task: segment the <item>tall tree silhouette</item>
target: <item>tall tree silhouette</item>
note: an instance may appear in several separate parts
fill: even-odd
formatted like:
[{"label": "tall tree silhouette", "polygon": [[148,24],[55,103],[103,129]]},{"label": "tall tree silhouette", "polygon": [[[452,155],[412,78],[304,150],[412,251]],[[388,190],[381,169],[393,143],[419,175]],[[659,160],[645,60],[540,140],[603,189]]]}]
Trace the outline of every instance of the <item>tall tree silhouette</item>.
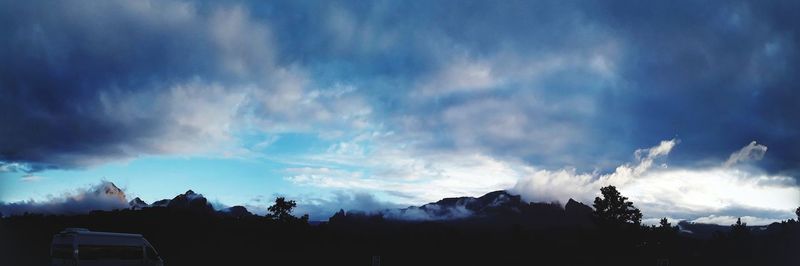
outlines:
[{"label": "tall tree silhouette", "polygon": [[678,236],[679,230],[679,226],[674,226],[670,223],[666,217],[660,219],[659,227],[653,226],[651,228],[651,233],[653,231],[658,242],[669,244],[668,243],[674,240],[674,238]]},{"label": "tall tree silhouette", "polygon": [[275,204],[267,208],[270,213],[270,216],[274,219],[278,221],[284,222],[288,222],[296,219],[297,218],[291,215],[292,210],[296,207],[296,202],[293,200],[287,200],[283,197],[277,197],[275,200]]},{"label": "tall tree silhouette", "polygon": [[627,201],[628,198],[621,195],[614,186],[609,186],[601,188],[602,198],[596,197],[594,201],[594,216],[602,224],[614,224],[618,225],[622,224],[639,225],[641,222],[642,214],[638,209],[634,207],[632,202]]},{"label": "tall tree silhouette", "polygon": [[665,217],[661,219],[659,223],[660,228],[669,228],[671,227],[671,223],[669,223],[667,218]]},{"label": "tall tree silhouette", "polygon": [[676,226],[673,227],[666,217],[665,217],[660,220],[658,229],[660,230],[658,231],[669,233],[677,233],[679,230],[680,229]]},{"label": "tall tree silhouette", "polygon": [[731,225],[731,232],[730,230],[731,235],[735,238],[739,238],[747,236],[750,234],[750,230],[747,228],[747,224],[742,222],[741,218],[737,218],[737,219],[736,223]]}]

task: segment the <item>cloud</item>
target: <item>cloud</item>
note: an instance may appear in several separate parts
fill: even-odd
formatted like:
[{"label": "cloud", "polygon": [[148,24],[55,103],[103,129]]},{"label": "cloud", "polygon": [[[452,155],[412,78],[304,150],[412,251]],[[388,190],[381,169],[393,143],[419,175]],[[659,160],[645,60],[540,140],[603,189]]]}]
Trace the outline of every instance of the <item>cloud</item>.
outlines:
[{"label": "cloud", "polygon": [[391,209],[381,212],[381,215],[386,218],[396,220],[422,221],[450,220],[467,218],[474,214],[472,210],[467,209],[466,204],[469,202],[465,200],[460,200],[453,206],[441,206],[434,203],[426,204],[422,206],[412,206],[402,209]]},{"label": "cloud", "polygon": [[648,216],[664,216],[679,217],[683,219],[690,219],[711,214],[720,215],[736,215],[741,216],[757,214],[763,214],[763,218],[778,219],[786,219],[791,218],[791,211],[800,199],[800,191],[796,183],[783,183],[779,185],[765,185],[780,180],[792,179],[787,177],[766,175],[748,171],[717,168],[715,169],[669,169],[653,172],[624,187],[623,193],[630,197]]},{"label": "cloud", "polygon": [[585,202],[590,202],[598,193],[600,187],[611,185],[617,186],[625,196],[630,198],[646,217],[674,217],[678,219],[694,219],[711,214],[721,216],[763,214],[763,219],[781,220],[791,218],[792,210],[800,199],[800,189],[792,177],[768,174],[756,169],[735,169],[724,167],[696,168],[666,167],[652,168],[654,159],[668,155],[678,141],[670,140],[648,149],[641,149],[634,152],[639,163],[632,165],[628,164],[617,167],[615,171],[608,174],[578,173],[574,170],[563,170],[553,171],[528,169],[526,173],[511,190],[522,195],[524,199],[534,201],[544,201],[557,200],[563,202],[570,197]]},{"label": "cloud", "polygon": [[369,213],[375,212],[387,209],[399,208],[401,206],[394,203],[384,201],[375,197],[372,193],[358,190],[354,191],[342,190],[332,191],[332,197],[298,197],[297,208],[294,212],[297,215],[308,214],[310,220],[323,221],[327,221],[337,210],[354,211]]},{"label": "cloud", "polygon": [[738,151],[731,154],[727,161],[722,166],[729,167],[741,162],[753,161],[762,159],[767,150],[766,146],[759,144],[753,141]]},{"label": "cloud", "polygon": [[[0,102],[2,112],[15,114],[2,117],[3,128],[0,132],[0,159],[21,164],[34,171],[42,167],[79,168],[146,154],[192,153],[206,150],[203,144],[210,143],[212,147],[227,137],[227,129],[240,95],[220,83],[234,79],[241,72],[232,73],[224,63],[236,59],[222,47],[215,47],[216,42],[229,41],[260,46],[249,50],[241,47],[240,53],[251,60],[269,64],[270,60],[258,49],[269,49],[265,44],[262,48],[257,31],[265,26],[248,20],[243,14],[223,9],[201,12],[197,6],[179,1],[156,2],[144,1],[139,2],[113,1],[98,3],[76,1],[53,4],[34,1],[22,4],[7,2],[2,3],[7,22],[2,27],[7,34],[2,45],[3,55],[13,67],[0,68],[0,85],[5,96]],[[230,31],[241,34],[223,39],[207,25],[228,26]],[[19,16],[34,10],[42,11],[36,16]],[[234,22],[225,24],[226,19]]]},{"label": "cloud", "polygon": [[[335,190],[325,195],[297,195],[286,197],[297,201],[297,207],[293,211],[293,215],[298,216],[308,214],[311,221],[327,221],[333,214],[339,210],[364,212],[367,213],[375,212],[387,209],[392,209],[400,207],[400,205],[378,199],[372,193],[361,190]],[[265,215],[269,212],[267,209],[273,202],[258,198],[253,200],[251,204],[244,205],[252,212],[261,215]]]},{"label": "cloud", "polygon": [[435,154],[415,153],[411,150],[383,146],[379,148],[373,147],[371,152],[344,155],[333,152],[325,153],[306,162],[310,164],[323,165],[319,167],[289,168],[285,179],[296,184],[331,189],[357,189],[378,192],[402,204],[421,204],[441,199],[442,197],[473,196],[481,195],[488,191],[505,189],[512,185],[516,177],[513,166],[502,161],[480,154],[453,154],[449,153]]},{"label": "cloud", "polygon": [[697,223],[713,224],[724,225],[731,225],[736,223],[737,219],[741,219],[742,222],[747,224],[751,226],[764,225],[768,225],[775,222],[781,222],[777,219],[768,219],[750,216],[735,217],[731,216],[721,216],[711,215],[709,216],[701,217],[693,220],[690,222]]},{"label": "cloud", "polygon": [[35,182],[39,181],[44,177],[31,174],[24,174],[20,179],[20,181],[27,182]]},{"label": "cloud", "polygon": [[574,198],[584,202],[590,202],[601,187],[611,185],[623,187],[650,170],[655,159],[666,156],[678,142],[676,139],[662,141],[656,146],[646,149],[637,149],[634,156],[639,161],[635,164],[625,164],[617,167],[614,172],[606,174],[586,173],[577,173],[575,169],[563,169],[554,171],[546,170],[539,170],[532,167],[527,167],[521,177],[514,186],[512,191],[519,194],[528,201],[553,201],[566,202],[570,198]]},{"label": "cloud", "polygon": [[0,161],[0,173],[17,172],[28,172],[32,171],[32,169],[28,169],[27,166],[19,163],[13,162],[6,162]]},{"label": "cloud", "polygon": [[[254,127],[270,132],[312,130],[316,124],[361,123],[371,110],[356,96],[338,94],[330,95],[323,89],[315,89],[302,66],[277,62],[274,32],[266,22],[253,17],[247,7],[240,5],[203,5],[180,1],[112,1],[101,3],[76,1],[55,4],[34,1],[23,4],[8,2],[0,3],[7,20],[1,28],[7,33],[0,48],[10,67],[0,68],[0,84],[4,96],[0,100],[0,111],[9,115],[2,116],[0,123],[13,126],[0,127],[0,158],[3,170],[32,172],[49,168],[80,168],[146,155],[219,153],[236,145],[233,138],[238,131]],[[38,10],[36,16],[22,16],[34,10]]]},{"label": "cloud", "polygon": [[83,214],[95,210],[105,210],[124,209],[129,207],[125,193],[111,182],[103,181],[96,185],[77,190],[71,193],[66,193],[56,196],[52,196],[46,200],[40,201],[31,200],[18,202],[12,202],[8,203],[0,202],[0,212],[4,215],[20,215],[26,213],[49,214]]},{"label": "cloud", "polygon": [[[796,2],[713,3],[698,1],[664,4],[630,2],[479,2],[456,6],[441,2],[414,4],[399,2],[335,2],[310,5],[291,1],[277,2],[198,3],[181,1],[29,2],[0,1],[1,32],[0,55],[6,62],[0,67],[0,171],[29,173],[56,168],[82,168],[144,156],[225,154],[230,160],[248,156],[273,159],[261,145],[242,147],[244,132],[284,139],[284,134],[303,133],[333,143],[329,150],[276,159],[298,170],[286,171],[287,181],[323,188],[361,188],[392,195],[404,203],[418,203],[446,196],[474,195],[515,185],[533,199],[580,197],[590,200],[598,185],[617,184],[624,188],[646,180],[657,182],[693,177],[689,185],[705,182],[693,172],[725,177],[720,184],[765,188],[758,193],[794,186],[800,172],[799,110],[800,94],[796,93],[800,20],[789,11],[799,9]],[[630,152],[673,136],[681,137],[681,152],[671,153],[674,143],[636,152],[632,163]],[[756,169],[717,169],[751,160],[760,160]],[[669,153],[672,167],[662,168],[658,161]],[[759,139],[731,156],[730,151],[754,139]],[[771,156],[763,157],[768,144]]]},{"label": "cloud", "polygon": [[630,150],[646,145],[666,136],[680,136],[687,144],[683,152],[672,156],[673,162],[703,164],[729,153],[732,145],[755,139],[767,143],[788,143],[766,160],[763,167],[773,173],[797,168],[796,159],[800,155],[792,138],[799,130],[791,120],[799,114],[791,104],[799,95],[788,90],[797,82],[790,70],[797,68],[797,54],[785,45],[796,42],[791,36],[800,28],[800,21],[780,11],[795,4],[728,3],[714,4],[690,1],[674,5],[644,5],[636,3],[556,4],[548,3],[477,5],[483,19],[479,22],[470,19],[471,12],[455,7],[425,5],[425,11],[407,7],[390,10],[410,10],[415,22],[397,26],[391,18],[381,20],[381,7],[367,6],[367,12],[349,12],[352,24],[372,23],[384,31],[405,37],[410,48],[397,51],[414,63],[411,74],[401,71],[391,72],[408,79],[411,96],[392,101],[399,127],[391,129],[399,134],[418,135],[425,146],[440,149],[477,149],[491,156],[513,156],[547,169],[557,169],[568,165],[587,172],[595,168],[608,169],[625,162]]},{"label": "cloud", "polygon": [[[546,169],[573,167],[580,171],[608,170],[628,160],[629,151],[667,136],[685,136],[686,152],[672,155],[673,162],[690,163],[727,154],[731,144],[757,138],[765,143],[786,143],[762,163],[770,172],[797,170],[796,123],[798,94],[787,88],[796,83],[797,54],[792,51],[799,22],[786,12],[795,4],[686,2],[674,5],[644,5],[637,3],[572,3],[544,2],[474,3],[471,7],[434,3],[416,5],[386,2],[366,4],[341,2],[310,6],[291,2],[194,3],[179,1],[150,1],[68,2],[56,4],[34,1],[23,4],[3,1],[3,58],[7,58],[6,67],[0,68],[0,83],[3,87],[2,107],[2,124],[15,124],[0,131],[0,160],[28,165],[31,171],[51,167],[78,168],[144,155],[161,154],[196,154],[236,148],[237,131],[256,129],[271,134],[298,132],[347,137],[378,127],[416,141],[417,149],[432,149],[431,153],[479,153],[494,157],[512,157]],[[178,89],[195,99],[150,102],[141,99],[169,98]],[[213,117],[199,124],[191,109]],[[132,105],[121,111],[107,113],[118,105]],[[474,20],[474,10],[481,10],[481,20]],[[354,88],[340,95],[338,87]]]},{"label": "cloud", "polygon": [[673,151],[680,141],[674,139],[662,141],[650,148],[638,149],[634,152],[635,162],[619,165],[611,173],[581,172],[573,168],[551,170],[538,168],[519,160],[494,158],[481,154],[442,153],[436,156],[412,150],[394,150],[384,147],[380,149],[343,155],[338,153],[326,153],[317,158],[316,164],[328,166],[292,168],[287,169],[286,180],[301,185],[327,189],[360,189],[374,192],[394,202],[412,205],[420,205],[446,197],[469,196],[478,196],[493,190],[509,189],[531,202],[566,202],[571,198],[590,204],[602,186],[615,185],[642,210],[646,218],[672,217],[678,219],[690,220],[711,214],[744,216],[757,214],[766,219],[788,219],[800,197],[800,191],[794,177],[770,174],[754,168],[741,169],[716,166],[703,168],[671,167],[661,161]]}]

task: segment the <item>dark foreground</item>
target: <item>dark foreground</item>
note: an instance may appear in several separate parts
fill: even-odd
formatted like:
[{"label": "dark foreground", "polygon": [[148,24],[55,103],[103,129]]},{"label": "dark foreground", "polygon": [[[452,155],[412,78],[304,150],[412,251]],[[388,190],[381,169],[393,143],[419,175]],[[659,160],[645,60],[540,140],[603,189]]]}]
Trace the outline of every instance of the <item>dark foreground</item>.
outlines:
[{"label": "dark foreground", "polygon": [[715,233],[711,238],[700,238],[682,234],[668,228],[605,228],[594,225],[555,222],[547,224],[517,220],[490,221],[410,222],[387,221],[379,217],[352,215],[334,217],[329,223],[310,225],[303,222],[281,222],[258,216],[251,216],[238,218],[160,208],[150,208],[138,211],[95,212],[87,215],[69,216],[27,215],[3,218],[0,227],[0,265],[49,265],[49,245],[53,235],[67,227],[83,227],[98,231],[141,233],[153,244],[168,265],[372,265],[374,256],[380,256],[380,265],[800,265],[800,222],[775,223],[764,230]]}]

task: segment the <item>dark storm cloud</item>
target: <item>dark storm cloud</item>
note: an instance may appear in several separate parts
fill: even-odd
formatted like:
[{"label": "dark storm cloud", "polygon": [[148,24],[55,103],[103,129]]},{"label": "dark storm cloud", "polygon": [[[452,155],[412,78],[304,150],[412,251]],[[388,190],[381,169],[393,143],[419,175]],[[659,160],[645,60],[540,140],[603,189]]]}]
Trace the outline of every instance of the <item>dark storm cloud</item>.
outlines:
[{"label": "dark storm cloud", "polygon": [[617,112],[608,112],[617,119],[602,119],[621,128],[618,136],[625,139],[629,145],[639,145],[670,135],[677,135],[689,148],[674,157],[675,161],[697,160],[708,157],[716,157],[724,160],[725,151],[755,140],[771,148],[763,163],[771,170],[798,169],[798,142],[794,140],[800,131],[800,124],[795,122],[800,114],[795,106],[800,100],[800,94],[796,93],[798,58],[796,47],[800,20],[785,11],[798,8],[797,2],[731,2],[721,5],[704,2],[676,2],[646,3],[630,1],[597,7],[590,12],[625,42],[626,52],[620,64],[620,71],[625,83],[619,97],[614,97],[611,105]]},{"label": "dark storm cloud", "polygon": [[[680,138],[687,148],[671,155],[671,162],[682,164],[720,164],[732,151],[754,140],[770,148],[761,163],[771,171],[796,172],[800,159],[798,94],[796,90],[798,19],[793,15],[797,2],[735,2],[673,1],[660,3],[628,1],[585,3],[558,1],[510,1],[406,2],[314,1],[239,2],[235,4],[140,2],[2,2],[1,28],[5,34],[0,50],[5,61],[0,70],[0,161],[33,165],[28,167],[77,167],[145,154],[173,153],[188,150],[185,138],[198,143],[216,133],[199,134],[226,123],[193,123],[175,129],[191,112],[176,112],[173,106],[189,104],[170,90],[185,83],[206,87],[216,83],[220,89],[195,92],[211,97],[189,110],[210,110],[203,105],[236,92],[239,85],[268,84],[275,69],[299,69],[309,87],[342,83],[354,86],[372,110],[369,123],[381,124],[397,133],[396,140],[416,143],[421,153],[431,150],[479,151],[500,157],[522,158],[532,165],[556,169],[570,165],[582,170],[607,169],[630,159],[630,151],[665,139]],[[304,96],[279,90],[259,94],[278,103]],[[329,105],[320,116],[340,116],[341,105]],[[272,117],[275,108],[253,108],[259,116]],[[283,116],[309,124],[304,115]]]},{"label": "dark storm cloud", "polygon": [[[463,37],[467,33],[476,31],[474,24],[487,23],[496,34],[487,30],[478,35],[497,37],[487,39],[519,57],[537,59],[551,54],[566,55],[586,52],[588,57],[597,48],[586,44],[613,43],[618,50],[607,58],[613,63],[613,78],[579,71],[577,67],[556,70],[537,83],[520,80],[511,91],[502,88],[489,94],[478,94],[466,101],[456,98],[449,102],[439,99],[434,108],[467,107],[488,97],[499,99],[499,104],[491,108],[471,108],[476,112],[464,118],[470,122],[456,123],[449,116],[433,122],[445,140],[466,131],[471,142],[496,153],[524,157],[532,163],[561,167],[564,163],[585,167],[606,159],[624,160],[627,151],[664,139],[678,137],[690,148],[672,155],[673,163],[700,164],[702,159],[713,158],[724,161],[730,151],[754,140],[771,148],[763,163],[770,171],[791,171],[800,168],[800,143],[795,140],[800,132],[797,85],[799,20],[788,11],[798,8],[795,2],[769,2],[715,3],[688,1],[654,3],[616,1],[576,6],[567,10],[519,6],[520,10],[549,10],[559,14],[534,27],[502,27],[494,8],[481,9],[480,20],[465,19],[464,27],[447,36]],[[467,39],[460,42],[477,54],[492,50]],[[508,20],[527,21],[525,11],[504,13]],[[518,138],[501,134],[515,131],[515,127],[525,133]],[[510,127],[503,123],[503,118],[518,116]],[[498,133],[485,129],[499,124],[504,128]],[[503,76],[502,67],[494,67],[494,75]],[[563,134],[570,137],[562,145],[548,146],[561,143]],[[587,112],[580,111],[580,105],[593,107]],[[538,28],[555,29],[553,35]],[[467,123],[475,125],[460,130]],[[573,155],[561,159],[562,154]],[[466,109],[455,109],[464,114]]]},{"label": "dark storm cloud", "polygon": [[[190,87],[208,80],[215,82],[227,82],[240,74],[225,68],[225,61],[236,59],[225,53],[226,38],[236,38],[215,33],[213,26],[237,19],[235,10],[215,12],[181,2],[115,1],[94,2],[88,1],[49,2],[45,1],[1,1],[0,6],[0,31],[4,32],[0,46],[0,56],[4,61],[0,70],[0,161],[27,163],[27,171],[51,167],[80,167],[137,155],[180,151],[185,149],[169,147],[167,143],[185,138],[196,140],[204,133],[203,125],[185,123],[185,110],[204,107],[193,105],[193,98],[216,97],[203,90],[182,90],[176,86]],[[253,60],[263,60],[265,56],[244,47],[234,47]],[[257,42],[259,35],[249,35],[247,40]],[[245,60],[241,64],[247,67],[252,63]],[[237,27],[223,30],[235,31]]]}]

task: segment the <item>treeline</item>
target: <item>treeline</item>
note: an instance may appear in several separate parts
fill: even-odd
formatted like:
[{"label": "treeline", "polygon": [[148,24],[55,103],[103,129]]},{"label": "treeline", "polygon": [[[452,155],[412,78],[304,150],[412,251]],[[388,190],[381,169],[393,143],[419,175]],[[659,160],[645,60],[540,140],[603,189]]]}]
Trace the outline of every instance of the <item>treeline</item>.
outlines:
[{"label": "treeline", "polygon": [[[699,238],[678,232],[678,228],[664,218],[658,226],[642,226],[640,211],[613,187],[606,187],[594,202],[594,208],[573,207],[574,212],[549,204],[530,204],[531,212],[520,211],[522,218],[510,218],[520,206],[496,211],[496,217],[468,218],[456,220],[413,222],[387,219],[379,215],[340,212],[325,223],[310,226],[306,216],[293,216],[292,211],[296,203],[279,197],[266,216],[244,215],[229,215],[181,209],[157,207],[138,210],[99,211],[84,215],[62,216],[30,214],[3,218],[0,223],[0,265],[47,265],[49,261],[49,247],[52,236],[67,227],[81,227],[96,231],[141,233],[155,246],[167,265],[371,265],[378,255],[381,265],[800,265],[800,223],[793,219],[756,231],[739,222],[709,238]],[[583,219],[588,222],[568,222]],[[551,222],[541,223],[548,218]]]}]

